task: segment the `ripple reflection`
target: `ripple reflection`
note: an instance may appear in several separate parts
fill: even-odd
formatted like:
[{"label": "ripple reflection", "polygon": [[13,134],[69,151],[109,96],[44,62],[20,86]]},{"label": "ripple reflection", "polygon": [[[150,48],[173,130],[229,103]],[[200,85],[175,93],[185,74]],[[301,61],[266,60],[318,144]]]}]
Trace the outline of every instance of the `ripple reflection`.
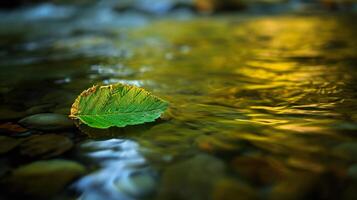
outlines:
[{"label": "ripple reflection", "polygon": [[98,199],[115,200],[130,200],[149,195],[155,188],[155,172],[147,166],[145,158],[140,154],[138,145],[135,141],[120,139],[108,139],[110,140],[98,141],[88,141],[81,145],[82,148],[88,151],[87,156],[93,161],[99,164],[100,169],[89,175],[84,177],[75,184],[75,188],[81,193],[80,200],[94,200]]}]

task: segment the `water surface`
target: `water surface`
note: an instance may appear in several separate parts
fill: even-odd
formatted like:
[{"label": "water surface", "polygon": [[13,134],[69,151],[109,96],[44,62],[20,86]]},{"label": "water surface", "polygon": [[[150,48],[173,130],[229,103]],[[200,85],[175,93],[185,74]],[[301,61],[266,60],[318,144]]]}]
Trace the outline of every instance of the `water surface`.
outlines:
[{"label": "water surface", "polygon": [[[236,15],[205,17],[171,18],[160,20],[131,15],[125,16],[136,26],[131,26],[105,18],[100,27],[86,24],[85,20],[65,23],[64,19],[53,21],[44,20],[24,28],[14,29],[12,34],[2,30],[0,58],[1,72],[0,81],[1,122],[15,122],[26,116],[44,112],[63,114],[67,115],[73,101],[81,91],[95,84],[125,83],[140,86],[169,101],[171,106],[162,121],[122,129],[96,130],[85,127],[53,132],[68,137],[75,143],[70,152],[47,159],[63,159],[75,161],[85,166],[86,173],[65,186],[61,192],[50,194],[50,198],[69,199],[76,197],[83,200],[102,199],[156,199],[191,200],[256,199],[352,199],[357,196],[355,189],[357,185],[357,112],[356,29],[351,16],[321,15],[286,15],[264,16]],[[38,159],[20,159],[17,153],[22,147],[2,155],[1,162],[4,168],[16,168]],[[30,131],[30,134],[47,135],[48,131]],[[21,192],[13,193],[7,191],[9,199],[15,195],[22,196]],[[29,192],[31,198],[38,198],[36,193]]]}]

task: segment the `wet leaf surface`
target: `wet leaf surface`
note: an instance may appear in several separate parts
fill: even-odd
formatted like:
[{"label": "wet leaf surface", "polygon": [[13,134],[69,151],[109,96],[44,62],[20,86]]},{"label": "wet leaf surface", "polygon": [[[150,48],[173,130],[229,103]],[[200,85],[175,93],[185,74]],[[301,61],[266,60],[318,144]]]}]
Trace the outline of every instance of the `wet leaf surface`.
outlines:
[{"label": "wet leaf surface", "polygon": [[158,118],[165,111],[168,106],[167,102],[151,94],[143,89],[138,87],[120,84],[114,84],[116,85],[100,86],[94,86],[81,93],[72,106],[70,118],[78,119],[92,128],[108,128],[113,126],[120,127],[124,127],[128,125],[132,125],[141,124],[147,122],[151,122]]}]

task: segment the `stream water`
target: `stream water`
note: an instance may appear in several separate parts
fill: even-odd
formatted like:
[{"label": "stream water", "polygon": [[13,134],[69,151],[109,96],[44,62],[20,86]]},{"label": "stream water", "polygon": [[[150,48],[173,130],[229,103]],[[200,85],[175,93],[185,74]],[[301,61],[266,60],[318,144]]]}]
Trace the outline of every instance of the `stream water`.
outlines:
[{"label": "stream water", "polygon": [[[74,14],[72,8],[47,7],[43,12],[27,10],[18,13],[2,14],[0,36],[0,129],[1,199],[24,197],[36,199],[127,200],[138,199],[183,200],[290,199],[357,199],[357,193],[357,59],[357,29],[353,20],[354,16],[337,14],[235,15],[196,17],[189,13],[179,12],[162,19],[132,13],[116,14],[103,10],[90,11]],[[95,84],[110,84],[118,82],[140,86],[171,103],[163,121],[119,129],[99,130],[74,126],[63,116],[68,115],[72,103],[81,91]]]}]

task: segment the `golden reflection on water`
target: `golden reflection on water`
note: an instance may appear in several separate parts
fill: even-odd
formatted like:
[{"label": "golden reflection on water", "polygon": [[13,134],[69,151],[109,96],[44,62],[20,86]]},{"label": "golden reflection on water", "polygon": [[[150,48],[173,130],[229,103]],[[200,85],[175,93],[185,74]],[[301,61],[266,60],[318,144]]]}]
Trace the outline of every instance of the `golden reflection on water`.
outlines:
[{"label": "golden reflection on water", "polygon": [[[342,58],[350,58],[357,42],[350,42],[352,33],[336,19],[332,17],[313,17],[278,16],[269,18],[237,19],[233,17],[211,19],[203,18],[186,22],[172,23],[168,20],[156,23],[151,27],[134,32],[131,37],[135,39],[143,35],[153,36],[151,43],[145,43],[132,61],[128,61],[128,65],[134,66],[151,65],[150,71],[140,74],[140,80],[151,80],[153,85],[144,85],[171,101],[172,118],[165,129],[161,129],[160,125],[154,128],[154,133],[143,133],[140,138],[164,145],[168,149],[181,146],[175,142],[187,143],[197,138],[201,141],[200,135],[212,134],[199,145],[212,149],[214,145],[228,144],[225,148],[232,149],[230,142],[245,140],[254,144],[258,149],[275,153],[319,153],[326,154],[326,147],[344,137],[334,125],[343,121],[349,106],[345,101],[346,98],[353,98],[348,92],[353,81],[348,64]],[[310,143],[308,135],[331,135],[330,138],[321,138],[323,142]],[[298,165],[300,161],[292,159],[288,162]],[[189,47],[189,51],[181,52],[182,46]],[[312,164],[311,168],[317,172],[319,168]],[[161,48],[155,48],[159,43]],[[170,58],[164,56],[170,53]],[[234,145],[237,149],[240,145]]]},{"label": "golden reflection on water", "polygon": [[[355,154],[349,153],[351,146],[348,142],[356,142],[350,134],[357,130],[356,119],[355,75],[356,73],[352,66],[356,59],[354,53],[357,46],[352,31],[338,18],[330,17],[277,16],[273,17],[240,19],[234,17],[202,18],[189,21],[173,23],[169,20],[158,22],[151,26],[130,32],[129,41],[135,41],[133,55],[129,60],[120,60],[124,66],[128,66],[134,71],[131,76],[124,78],[114,76],[103,81],[137,83],[171,102],[169,111],[161,123],[120,131],[114,129],[99,131],[97,135],[106,135],[133,138],[140,144],[149,163],[160,170],[169,163],[204,152],[223,158],[232,172],[232,176],[250,180],[249,173],[265,176],[266,170],[279,171],[279,182],[272,187],[273,199],[284,199],[299,188],[310,187],[306,181],[316,182],[316,175],[331,172],[344,174]],[[257,183],[264,185],[271,181],[264,178]],[[159,159],[152,155],[159,155],[164,159]],[[293,184],[293,189],[287,186]],[[250,167],[256,171],[252,173]],[[110,60],[115,63],[119,60]]]}]

